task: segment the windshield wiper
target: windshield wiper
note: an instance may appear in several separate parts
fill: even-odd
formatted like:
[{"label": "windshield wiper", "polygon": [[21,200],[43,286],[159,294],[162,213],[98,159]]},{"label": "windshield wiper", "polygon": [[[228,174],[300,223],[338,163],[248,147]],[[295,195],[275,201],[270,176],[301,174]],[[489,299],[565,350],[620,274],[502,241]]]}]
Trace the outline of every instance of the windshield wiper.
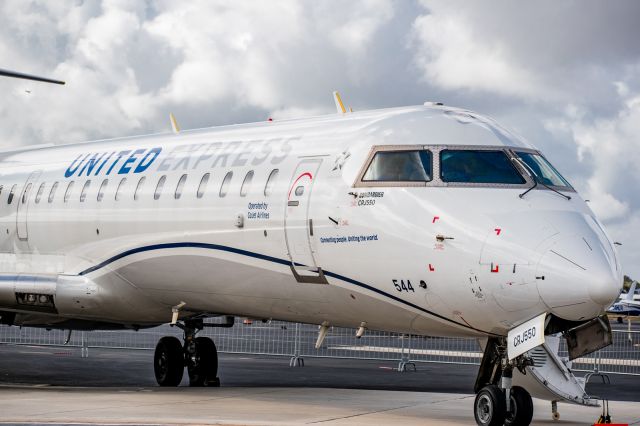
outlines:
[{"label": "windshield wiper", "polygon": [[552,191],[558,194],[568,200],[571,200],[571,197],[562,193],[541,181],[541,180],[532,168],[525,162],[521,158],[517,157],[513,157],[513,159],[523,166],[529,175],[534,181],[534,185],[529,188],[518,196],[522,199],[527,193],[528,193],[534,189],[540,184]]}]

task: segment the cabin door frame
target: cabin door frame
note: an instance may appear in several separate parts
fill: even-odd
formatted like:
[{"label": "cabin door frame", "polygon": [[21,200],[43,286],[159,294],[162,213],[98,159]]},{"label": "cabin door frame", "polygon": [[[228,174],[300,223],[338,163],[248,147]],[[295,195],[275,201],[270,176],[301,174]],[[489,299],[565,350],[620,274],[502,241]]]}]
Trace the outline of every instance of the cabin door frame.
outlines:
[{"label": "cabin door frame", "polygon": [[42,171],[35,171],[30,174],[25,182],[19,197],[17,199],[16,224],[17,236],[20,241],[28,241],[28,210],[31,203],[31,194],[34,190]]},{"label": "cabin door frame", "polygon": [[321,267],[317,264],[310,240],[313,236],[313,220],[309,215],[313,188],[316,181],[318,172],[322,163],[322,159],[316,158],[307,158],[300,160],[292,176],[288,190],[287,195],[284,225],[286,244],[292,273],[298,282],[305,283],[328,284]]}]

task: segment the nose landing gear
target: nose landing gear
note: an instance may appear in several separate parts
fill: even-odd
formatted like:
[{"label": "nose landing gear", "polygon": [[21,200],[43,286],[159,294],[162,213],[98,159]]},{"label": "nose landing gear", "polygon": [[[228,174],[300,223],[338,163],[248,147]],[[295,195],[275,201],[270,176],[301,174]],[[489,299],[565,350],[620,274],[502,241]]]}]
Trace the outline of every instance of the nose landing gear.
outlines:
[{"label": "nose landing gear", "polygon": [[530,424],[533,416],[533,405],[531,396],[524,388],[511,385],[513,367],[523,370],[530,361],[525,358],[520,358],[510,361],[506,355],[506,345],[497,338],[489,338],[485,350],[476,382],[475,388],[477,393],[474,403],[474,415],[476,422],[479,426],[526,426]]},{"label": "nose landing gear", "polygon": [[218,364],[217,349],[212,339],[205,337],[196,337],[197,333],[204,327],[202,320],[186,320],[184,324],[176,323],[184,332],[184,346],[176,337],[168,336],[161,338],[156,347],[154,355],[154,371],[157,383],[161,386],[179,386],[186,366],[189,378],[189,385],[193,387],[212,386],[219,386],[220,382],[217,376]]}]

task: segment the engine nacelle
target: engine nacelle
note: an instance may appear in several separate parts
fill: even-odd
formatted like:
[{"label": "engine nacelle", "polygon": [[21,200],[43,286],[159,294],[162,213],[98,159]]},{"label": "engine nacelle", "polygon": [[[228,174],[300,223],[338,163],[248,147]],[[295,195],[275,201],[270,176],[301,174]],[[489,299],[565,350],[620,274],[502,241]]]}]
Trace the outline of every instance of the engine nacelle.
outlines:
[{"label": "engine nacelle", "polygon": [[37,274],[20,274],[8,276],[0,276],[0,308],[29,312],[34,312],[67,316],[82,316],[102,303],[100,288],[97,284],[85,277],[80,276]]}]

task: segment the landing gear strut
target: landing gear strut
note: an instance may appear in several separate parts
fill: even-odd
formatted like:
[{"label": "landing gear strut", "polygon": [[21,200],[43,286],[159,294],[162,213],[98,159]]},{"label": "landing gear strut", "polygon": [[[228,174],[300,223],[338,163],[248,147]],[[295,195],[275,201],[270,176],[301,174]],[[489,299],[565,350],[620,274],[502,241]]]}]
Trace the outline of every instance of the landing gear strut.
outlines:
[{"label": "landing gear strut", "polygon": [[517,386],[512,386],[512,374],[514,366],[522,371],[531,362],[523,356],[514,360],[509,360],[506,353],[506,345],[503,339],[489,338],[484,354],[476,382],[475,389],[477,394],[474,403],[474,415],[476,422],[479,426],[526,426],[530,424],[533,416],[533,403],[530,395],[524,388]]},{"label": "landing gear strut", "polygon": [[212,386],[219,386],[220,382],[217,376],[218,364],[218,358],[216,346],[210,338],[195,336],[204,326],[202,320],[186,320],[183,324],[179,323],[175,324],[184,331],[184,346],[176,337],[168,336],[161,338],[156,347],[154,357],[154,370],[157,383],[161,386],[179,386],[186,366],[189,378],[189,385],[193,387]]}]

